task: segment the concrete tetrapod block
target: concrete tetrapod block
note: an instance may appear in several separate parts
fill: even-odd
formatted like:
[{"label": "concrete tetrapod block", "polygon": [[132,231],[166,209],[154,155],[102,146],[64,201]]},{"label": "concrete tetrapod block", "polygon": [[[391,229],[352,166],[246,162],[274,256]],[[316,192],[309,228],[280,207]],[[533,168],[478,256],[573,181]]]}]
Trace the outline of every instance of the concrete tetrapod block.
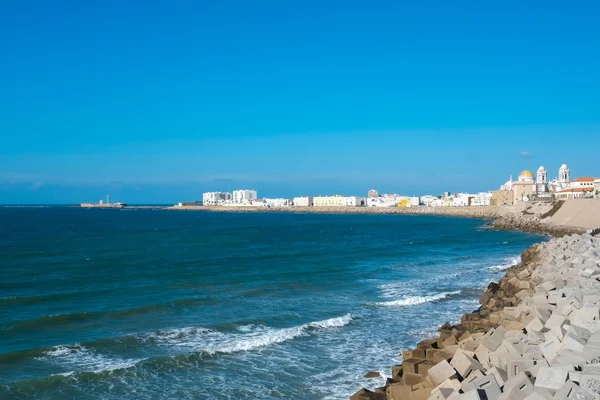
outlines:
[{"label": "concrete tetrapod block", "polygon": [[456,378],[456,371],[448,362],[444,360],[433,367],[428,371],[429,376],[435,388],[447,379],[452,379]]},{"label": "concrete tetrapod block", "polygon": [[555,313],[550,316],[550,317],[546,322],[544,326],[545,328],[550,329],[554,328],[555,327],[562,327],[565,321],[565,317],[559,314]]},{"label": "concrete tetrapod block", "polygon": [[544,336],[546,340],[550,340],[553,336],[557,337],[560,340],[562,340],[564,336],[564,332],[560,326],[557,326],[544,333]]},{"label": "concrete tetrapod block", "polygon": [[549,304],[557,305],[559,301],[563,298],[563,292],[556,291],[552,291],[548,293],[548,296],[547,300]]},{"label": "concrete tetrapod block", "polygon": [[596,399],[600,399],[600,375],[595,375],[584,373],[580,373],[580,387],[595,396]]},{"label": "concrete tetrapod block", "polygon": [[485,370],[489,370],[491,367],[489,357],[490,352],[489,351],[485,346],[481,345],[475,350],[475,355],[482,366]]},{"label": "concrete tetrapod block", "polygon": [[487,399],[494,400],[500,397],[502,392],[498,383],[493,375],[489,375],[478,379],[463,387],[463,392],[475,391],[479,392],[484,390]]},{"label": "concrete tetrapod block", "polygon": [[426,362],[426,360],[424,359],[411,358],[409,359],[404,359],[402,365],[403,370],[405,373],[407,372],[415,374],[418,373],[418,364]]},{"label": "concrete tetrapod block", "polygon": [[539,360],[536,360],[537,364],[530,368],[525,371],[528,375],[535,377],[537,377],[540,368],[545,367],[549,367],[549,365],[543,357]]},{"label": "concrete tetrapod block", "polygon": [[458,393],[456,390],[447,388],[442,388],[438,389],[435,389],[431,394],[428,400],[445,400],[449,398],[454,392]]},{"label": "concrete tetrapod block", "polygon": [[580,326],[579,323],[600,320],[600,307],[585,307],[576,311],[569,317],[572,325]]},{"label": "concrete tetrapod block", "polygon": [[397,384],[393,384],[387,387],[386,392],[387,400],[404,400],[409,399],[412,391],[411,387],[403,385]]},{"label": "concrete tetrapod block", "polygon": [[524,327],[529,332],[533,331],[537,332],[541,332],[545,326],[539,318],[536,317]]},{"label": "concrete tetrapod block", "polygon": [[456,379],[447,379],[435,388],[436,389],[445,388],[449,388],[457,391],[461,389],[462,387],[461,383]]},{"label": "concrete tetrapod block", "polygon": [[518,376],[520,373],[524,372],[529,369],[535,367],[537,360],[515,359],[517,360],[509,360],[508,363],[507,372],[509,380],[513,378]]},{"label": "concrete tetrapod block", "polygon": [[557,356],[558,351],[561,344],[557,337],[552,337],[551,339],[544,342],[539,345],[540,349],[546,360],[550,365],[553,359]]},{"label": "concrete tetrapod block", "polygon": [[567,380],[568,374],[569,371],[567,369],[554,367],[544,367],[540,368],[536,377],[535,386],[537,388],[542,388],[547,389],[551,391],[557,392],[564,384]]},{"label": "concrete tetrapod block", "polygon": [[418,390],[413,390],[408,398],[410,400],[426,400],[430,397],[432,390],[430,389],[416,389]]},{"label": "concrete tetrapod block", "polygon": [[555,395],[553,399],[560,400],[570,399],[577,400],[595,400],[596,397],[571,381],[567,381]]},{"label": "concrete tetrapod block", "polygon": [[480,363],[473,358],[468,355],[463,351],[459,351],[461,352],[457,352],[451,361],[451,365],[462,378],[464,379],[468,377],[469,373],[474,370],[481,370],[483,369]]},{"label": "concrete tetrapod block", "polygon": [[565,350],[569,350],[580,353],[583,353],[586,343],[586,341],[576,336],[572,333],[567,333],[564,337],[560,346],[559,347],[559,355]]},{"label": "concrete tetrapod block", "polygon": [[501,370],[499,370],[495,367],[490,368],[492,369],[487,370],[486,375],[489,376],[494,376],[498,385],[502,387],[508,379],[505,372]]},{"label": "concrete tetrapod block", "polygon": [[495,351],[500,345],[502,341],[503,340],[494,340],[491,335],[495,330],[493,327],[481,340],[481,345],[485,346],[485,347],[491,352]]},{"label": "concrete tetrapod block", "polygon": [[464,391],[465,386],[466,386],[473,382],[486,376],[481,370],[475,370],[470,373],[468,377],[461,382],[461,384]]},{"label": "concrete tetrapod block", "polygon": [[508,400],[517,399],[521,399],[525,397],[534,392],[534,385],[526,374],[522,372],[516,377],[508,380],[505,384],[503,390],[504,392],[501,398]]}]

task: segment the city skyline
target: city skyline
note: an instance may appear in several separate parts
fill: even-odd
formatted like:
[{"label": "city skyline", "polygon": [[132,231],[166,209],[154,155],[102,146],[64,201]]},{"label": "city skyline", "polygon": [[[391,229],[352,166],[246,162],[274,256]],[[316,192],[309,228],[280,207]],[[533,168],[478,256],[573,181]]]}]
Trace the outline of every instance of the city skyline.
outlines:
[{"label": "city skyline", "polygon": [[69,0],[56,5],[34,0],[34,6],[17,3],[1,5],[0,34],[13,40],[0,43],[5,60],[0,67],[0,129],[3,140],[0,150],[0,203],[77,203],[105,198],[131,203],[169,203],[199,199],[203,192],[252,188],[270,197],[330,194],[357,195],[376,187],[382,192],[416,195],[493,190],[511,174],[545,165],[550,172],[567,162],[575,176],[600,176],[596,153],[600,142],[600,83],[597,44],[600,28],[595,20],[600,5],[591,1],[568,4],[558,2],[483,4],[400,4],[385,1],[374,7],[361,2],[305,2],[296,4],[271,1],[214,3],[121,2],[83,3]]}]

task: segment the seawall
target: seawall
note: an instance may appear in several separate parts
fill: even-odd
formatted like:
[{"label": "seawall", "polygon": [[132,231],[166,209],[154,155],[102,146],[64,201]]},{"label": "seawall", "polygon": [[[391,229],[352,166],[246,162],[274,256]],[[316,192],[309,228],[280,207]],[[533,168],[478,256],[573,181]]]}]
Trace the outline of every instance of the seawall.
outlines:
[{"label": "seawall", "polygon": [[392,375],[383,386],[371,391],[363,388],[352,396],[350,400],[401,400],[486,399],[503,400],[578,399],[591,400],[600,398],[600,281],[600,238],[587,234],[566,236],[533,246],[524,253],[519,264],[510,268],[498,283],[492,282],[480,298],[481,307],[475,312],[463,315],[460,323],[455,325],[447,323],[440,327],[438,336],[419,343],[416,348],[402,352],[402,364],[392,368]]}]

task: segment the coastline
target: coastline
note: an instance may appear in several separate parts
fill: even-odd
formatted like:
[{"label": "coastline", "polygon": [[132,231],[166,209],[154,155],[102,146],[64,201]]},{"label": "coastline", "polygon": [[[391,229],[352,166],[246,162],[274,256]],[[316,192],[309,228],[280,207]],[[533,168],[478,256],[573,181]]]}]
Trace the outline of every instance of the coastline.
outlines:
[{"label": "coastline", "polygon": [[328,214],[423,215],[429,215],[479,219],[492,221],[488,226],[503,230],[519,230],[530,233],[547,234],[557,237],[572,234],[582,234],[588,230],[600,227],[600,200],[570,200],[551,203],[522,203],[512,206],[447,207],[374,208],[360,207],[283,207],[272,208],[247,206],[228,207],[222,206],[197,206],[169,207],[165,210],[236,213],[305,213]]},{"label": "coastline", "polygon": [[[552,223],[552,218],[563,208],[561,203],[539,209],[533,204],[520,210],[498,208],[469,216],[462,212],[455,216],[491,219],[490,228],[517,230],[552,235],[551,241],[533,245],[520,256],[522,261],[506,270],[499,282],[490,282],[480,299],[481,306],[473,312],[462,315],[460,323],[453,325],[446,321],[438,330],[439,335],[419,342],[415,348],[402,351],[402,364],[394,366],[384,386],[371,390],[363,388],[349,398],[353,400],[528,399],[589,399],[600,398],[600,369],[582,378],[586,365],[600,361],[600,344],[591,359],[584,351],[596,334],[600,343],[600,283],[594,279],[600,276],[600,238],[594,236],[599,230],[580,226],[575,227]],[[595,224],[596,209],[589,210],[591,223]],[[375,373],[365,371],[365,377],[378,377]],[[587,294],[588,302],[581,300]],[[589,291],[598,296],[588,295]]]}]

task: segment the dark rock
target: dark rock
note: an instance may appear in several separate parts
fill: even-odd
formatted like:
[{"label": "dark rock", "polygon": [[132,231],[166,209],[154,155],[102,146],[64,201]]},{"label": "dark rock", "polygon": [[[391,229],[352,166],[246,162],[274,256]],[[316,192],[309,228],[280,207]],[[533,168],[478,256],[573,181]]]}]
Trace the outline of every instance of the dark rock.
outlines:
[{"label": "dark rock", "polygon": [[373,371],[366,372],[368,373],[364,375],[364,378],[370,379],[375,378],[380,378],[381,376],[382,375],[378,372]]}]

